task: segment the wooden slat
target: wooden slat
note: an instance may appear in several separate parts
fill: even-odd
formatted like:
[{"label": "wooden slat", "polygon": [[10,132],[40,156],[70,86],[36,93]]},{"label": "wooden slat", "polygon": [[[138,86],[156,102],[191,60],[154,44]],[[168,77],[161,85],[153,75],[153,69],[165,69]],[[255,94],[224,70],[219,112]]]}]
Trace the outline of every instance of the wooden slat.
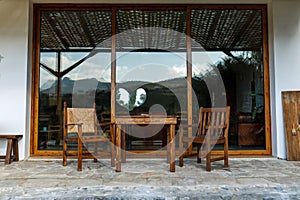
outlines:
[{"label": "wooden slat", "polygon": [[[284,119],[285,134],[286,142],[287,160],[300,160],[300,131],[297,130],[298,126],[300,122],[300,91],[283,91],[282,94],[283,109]],[[296,132],[295,136],[292,133],[292,129],[294,128]]]},{"label": "wooden slat", "polygon": [[115,118],[116,124],[127,124],[127,125],[131,124],[135,125],[136,124],[141,124],[139,125],[146,124],[144,125],[153,124],[177,124],[177,118],[175,117],[163,117],[153,116],[153,118],[151,117],[130,116],[129,116],[118,116]]},{"label": "wooden slat", "polygon": [[33,60],[32,83],[32,90],[31,113],[31,123],[30,125],[32,134],[30,138],[30,151],[31,155],[37,154],[38,146],[38,121],[39,99],[39,77],[40,49],[40,10],[35,8],[34,10],[34,14],[33,27],[35,27],[35,29],[33,32],[33,48],[32,56],[33,54],[32,62]]},{"label": "wooden slat", "polygon": [[262,18],[263,38],[263,52],[264,80],[264,100],[265,120],[265,132],[266,144],[265,142],[266,148],[266,154],[267,154],[271,155],[272,151],[271,140],[271,121],[270,100],[270,87],[269,58],[268,38],[268,34],[267,27],[268,29],[267,16],[267,10],[266,5],[265,5],[261,7],[262,13]]},{"label": "wooden slat", "polygon": [[211,158],[211,162],[220,161],[220,160],[224,160],[224,156],[220,157],[217,157]]},{"label": "wooden slat", "polygon": [[23,135],[0,135],[0,138],[4,139],[2,138],[7,139],[17,139],[23,137]]}]

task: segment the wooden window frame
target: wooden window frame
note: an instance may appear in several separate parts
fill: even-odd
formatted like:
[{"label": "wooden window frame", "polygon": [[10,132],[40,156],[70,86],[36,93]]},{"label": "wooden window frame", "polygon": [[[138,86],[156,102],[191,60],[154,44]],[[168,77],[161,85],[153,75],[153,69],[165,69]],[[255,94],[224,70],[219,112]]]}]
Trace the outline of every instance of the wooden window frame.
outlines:
[{"label": "wooden window frame", "polygon": [[[130,10],[134,9],[139,10],[179,10],[186,11],[187,15],[187,36],[191,36],[191,19],[190,14],[192,9],[254,9],[261,10],[262,14],[262,32],[263,42],[262,46],[263,50],[264,80],[264,95],[265,117],[265,150],[229,150],[229,155],[234,156],[271,156],[272,149],[271,146],[271,126],[270,103],[270,85],[269,62],[268,36],[267,27],[267,5],[263,4],[239,5],[228,4],[218,5],[208,4],[210,5],[202,4],[133,4],[51,4],[45,3],[47,4],[33,4],[33,26],[32,61],[33,65],[32,70],[32,83],[30,127],[31,134],[30,141],[30,156],[62,156],[62,150],[38,150],[38,124],[39,80],[40,46],[40,21],[41,11],[62,10],[71,10],[75,11],[82,10],[91,10],[112,11],[112,46],[111,59],[112,63],[111,68],[111,119],[114,123],[115,117],[115,108],[116,62],[116,43],[114,35],[116,34],[116,10]],[[187,80],[190,84],[192,81],[192,58],[191,41],[190,37],[187,37]],[[188,123],[192,123],[192,101],[191,97],[192,91],[192,87],[187,87],[188,107]],[[158,156],[165,154],[161,150],[154,153]],[[221,151],[214,151],[213,154],[219,154]],[[148,151],[147,155],[151,156]]]}]

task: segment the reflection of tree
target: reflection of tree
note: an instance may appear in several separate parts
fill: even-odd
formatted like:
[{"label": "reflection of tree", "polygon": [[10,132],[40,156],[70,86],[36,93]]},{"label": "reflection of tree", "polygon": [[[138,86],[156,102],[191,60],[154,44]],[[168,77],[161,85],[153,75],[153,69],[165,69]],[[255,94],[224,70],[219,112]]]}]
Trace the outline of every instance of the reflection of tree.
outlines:
[{"label": "reflection of tree", "polygon": [[[240,111],[256,113],[258,109],[262,110],[263,106],[263,74],[261,60],[261,52],[234,52],[233,55],[230,51],[227,56],[215,64],[211,64],[210,69],[203,73],[197,74],[193,77],[193,87],[198,97],[199,105],[203,105],[205,106],[210,103],[208,99],[202,96],[209,96],[208,90],[205,82],[211,81],[212,82],[217,81],[218,75],[215,71],[219,71],[223,81],[225,87],[227,100],[228,104],[232,107],[231,111]],[[215,91],[216,92],[223,92],[218,89],[217,84],[208,89]]]},{"label": "reflection of tree", "polygon": [[60,122],[62,122],[62,87],[61,89],[62,81],[62,77],[63,77],[76,68],[82,64],[83,62],[97,54],[97,52],[95,51],[91,51],[90,53],[83,58],[78,61],[72,65],[61,71],[61,62],[58,62],[59,61],[61,60],[61,52],[56,52],[58,57],[57,65],[57,70],[52,70],[56,67],[50,67],[43,63],[40,63],[40,67],[44,69],[57,78],[57,93],[56,98],[57,96],[56,103],[57,107],[56,105],[57,112],[59,119]]},{"label": "reflection of tree", "polygon": [[124,101],[122,100],[121,99],[121,94],[120,90],[117,90],[116,94],[116,98],[117,102],[118,102],[122,105],[124,105]]},{"label": "reflection of tree", "polygon": [[146,93],[144,89],[142,88],[134,89],[130,89],[128,90],[133,92],[129,94],[127,90],[123,88],[119,88],[116,92],[116,100],[118,103],[119,104],[124,107],[130,111],[132,111],[135,107],[139,107],[140,106],[145,102],[146,98]]},{"label": "reflection of tree", "polygon": [[130,111],[134,109],[133,108],[135,107],[136,102],[136,98],[137,90],[134,90],[130,96],[129,101],[128,108]]},{"label": "reflection of tree", "polygon": [[136,105],[139,106],[143,104],[145,102],[146,98],[146,94],[143,93],[139,95],[139,100],[137,100]]}]

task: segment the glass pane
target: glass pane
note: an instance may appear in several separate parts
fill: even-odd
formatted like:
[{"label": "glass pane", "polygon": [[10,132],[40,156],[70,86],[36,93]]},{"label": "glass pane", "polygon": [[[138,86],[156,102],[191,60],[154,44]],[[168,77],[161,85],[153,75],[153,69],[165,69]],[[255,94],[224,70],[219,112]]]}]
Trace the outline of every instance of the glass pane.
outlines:
[{"label": "glass pane", "polygon": [[[229,149],[265,149],[264,88],[264,76],[262,54],[262,15],[260,10],[192,10],[192,28],[193,50],[192,56],[193,60],[193,89],[197,97],[198,105],[206,107],[215,106],[230,105],[231,109],[231,114],[229,136]],[[224,148],[216,146],[215,149]]]},{"label": "glass pane", "polygon": [[[164,10],[165,11],[143,10],[118,10],[116,17],[117,24],[116,29],[118,34],[116,36],[117,61],[116,78],[116,115],[128,114],[133,115],[150,115],[154,114],[173,115],[179,115],[182,110],[186,111],[186,42],[186,13],[182,11]],[[163,148],[166,144],[166,128],[162,127],[151,126],[131,126],[128,132],[126,148],[130,150],[145,149],[151,150]]]},{"label": "glass pane", "polygon": [[[57,94],[57,77],[52,74],[48,71],[42,67],[40,69],[40,83],[39,106],[39,124],[38,128],[39,132],[38,142],[39,146],[39,149],[45,148],[51,143],[52,146],[57,145],[62,137],[62,132],[60,124],[58,121],[58,117],[56,113],[56,106],[58,97]],[[53,57],[54,63],[57,58],[55,57],[57,56]],[[52,135],[56,135],[53,139]],[[46,142],[49,141],[49,144]]]},{"label": "glass pane", "polygon": [[[40,82],[38,136],[38,150],[61,150],[62,146],[63,102],[67,102],[68,107],[92,107],[95,101],[97,105],[97,113],[100,121],[105,119],[109,116],[110,108],[111,62],[111,11],[41,11],[41,41],[40,46],[41,50],[40,55]],[[72,147],[77,148],[75,144]]]},{"label": "glass pane", "polygon": [[70,67],[77,64],[75,63],[77,62],[82,59],[83,59],[87,56],[88,56],[90,52],[61,52],[60,55],[60,69],[61,71],[65,70]]},{"label": "glass pane", "polygon": [[[53,70],[57,70],[58,64],[58,58],[57,60],[58,54],[55,52],[45,52],[41,53],[41,58],[40,56],[41,63],[41,67],[47,68],[45,67],[47,67]],[[43,74],[39,75],[42,76],[42,75]]]},{"label": "glass pane", "polygon": [[[116,87],[117,91],[116,98],[116,115],[130,114],[131,115],[157,114],[168,115],[180,115],[181,111],[186,111],[186,63],[185,59],[186,53],[162,52],[161,53],[145,52],[117,52],[117,79]],[[140,126],[136,131],[134,127],[131,127],[127,142],[127,149],[151,149],[162,148],[165,144],[163,142],[165,138],[163,138],[165,129],[153,130],[155,129],[149,130],[149,127],[144,127],[142,132]],[[158,131],[154,133],[153,131]]]}]

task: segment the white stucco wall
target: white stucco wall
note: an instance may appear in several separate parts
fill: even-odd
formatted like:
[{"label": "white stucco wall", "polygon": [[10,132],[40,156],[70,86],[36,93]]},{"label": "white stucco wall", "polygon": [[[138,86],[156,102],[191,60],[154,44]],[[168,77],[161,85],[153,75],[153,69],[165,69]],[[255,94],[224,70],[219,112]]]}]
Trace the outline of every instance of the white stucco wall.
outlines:
[{"label": "white stucco wall", "polygon": [[[28,26],[29,0],[0,0],[0,53],[1,57],[0,68],[0,134],[4,133],[9,134],[17,133],[23,135],[27,134],[26,127],[26,96],[27,78],[28,34]],[[25,157],[25,139],[23,138],[19,143],[20,160]],[[5,154],[6,145],[6,141],[2,140],[0,142],[0,154]]]},{"label": "white stucco wall", "polygon": [[274,41],[274,56],[275,88],[276,112],[276,129],[275,129],[277,137],[277,157],[285,159],[286,157],[286,149],[284,128],[283,111],[281,96],[281,91],[292,90],[300,90],[300,58],[299,60],[300,52],[300,1],[296,0],[273,0],[273,19]]},{"label": "white stucco wall", "polygon": [[[30,4],[36,3],[108,3],[104,0],[4,0],[0,0],[0,55],[4,57],[0,63],[0,133],[20,133],[26,136],[20,141],[20,158],[22,159],[28,155],[29,147],[30,99],[31,50],[30,46],[31,42],[30,14]],[[272,137],[273,155],[282,158],[286,158],[284,130],[283,125],[283,118],[281,96],[281,91],[286,90],[300,90],[300,82],[298,76],[300,73],[300,60],[298,58],[300,54],[300,0],[250,0],[246,1],[236,0],[180,0],[175,3],[260,3],[269,3],[269,32],[270,46],[271,90],[272,120]],[[172,0],[147,0],[142,3],[174,3]],[[4,141],[0,141],[0,155],[4,152],[5,146]],[[142,2],[137,0],[126,0],[121,3],[127,3]],[[116,3],[121,2],[118,0],[112,0],[111,3]]]}]

